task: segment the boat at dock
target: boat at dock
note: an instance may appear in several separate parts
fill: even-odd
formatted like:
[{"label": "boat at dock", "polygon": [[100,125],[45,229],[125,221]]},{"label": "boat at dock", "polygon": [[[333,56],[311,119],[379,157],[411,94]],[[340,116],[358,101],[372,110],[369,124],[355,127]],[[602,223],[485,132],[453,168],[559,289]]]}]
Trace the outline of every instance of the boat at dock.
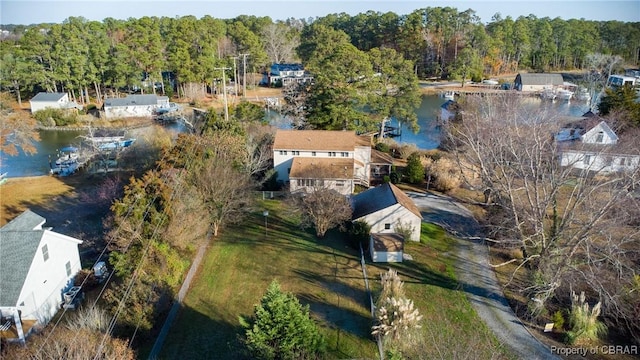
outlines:
[{"label": "boat at dock", "polygon": [[441,97],[445,99],[446,100],[455,100],[455,91],[448,90],[450,91],[441,92]]},{"label": "boat at dock", "polygon": [[79,155],[78,148],[70,146],[60,149],[60,154],[58,158],[54,163],[58,166],[64,164],[69,164],[75,162],[76,162],[79,157]]},{"label": "boat at dock", "polygon": [[575,93],[571,91],[566,89],[558,89],[556,92],[556,96],[559,100],[566,101],[570,101],[574,94]]}]

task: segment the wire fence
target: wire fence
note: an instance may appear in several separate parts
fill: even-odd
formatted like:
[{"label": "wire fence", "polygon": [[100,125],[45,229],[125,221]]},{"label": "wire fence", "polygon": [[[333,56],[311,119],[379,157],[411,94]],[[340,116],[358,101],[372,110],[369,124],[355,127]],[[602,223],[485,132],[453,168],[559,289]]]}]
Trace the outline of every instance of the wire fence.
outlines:
[{"label": "wire fence", "polygon": [[[369,298],[370,306],[370,310],[372,319],[375,320],[375,305],[370,287],[366,268],[366,264],[364,254],[362,247],[362,244],[360,244],[361,261],[361,266],[367,294]],[[380,360],[384,360],[384,353],[382,344],[382,340],[380,336],[376,334],[376,341],[378,349],[379,355]]]}]

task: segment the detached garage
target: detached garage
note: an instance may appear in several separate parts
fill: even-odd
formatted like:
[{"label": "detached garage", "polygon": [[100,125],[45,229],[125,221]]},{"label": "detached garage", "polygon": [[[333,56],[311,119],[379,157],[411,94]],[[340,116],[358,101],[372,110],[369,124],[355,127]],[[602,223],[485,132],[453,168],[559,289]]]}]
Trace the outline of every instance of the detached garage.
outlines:
[{"label": "detached garage", "polygon": [[378,233],[370,235],[370,242],[369,246],[372,259],[373,262],[402,262],[403,258],[404,238],[401,234],[395,233]]}]

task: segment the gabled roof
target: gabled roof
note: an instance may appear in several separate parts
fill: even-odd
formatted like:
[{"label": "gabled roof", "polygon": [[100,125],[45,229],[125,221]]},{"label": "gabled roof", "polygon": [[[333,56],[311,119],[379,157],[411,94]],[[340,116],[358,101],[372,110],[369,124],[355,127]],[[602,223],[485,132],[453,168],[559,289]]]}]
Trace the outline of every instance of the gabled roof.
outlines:
[{"label": "gabled roof", "polygon": [[517,77],[520,77],[520,82],[524,85],[552,85],[556,86],[563,85],[563,79],[561,74],[543,73],[522,73],[517,75]]},{"label": "gabled roof", "polygon": [[151,94],[146,94],[142,95],[129,95],[124,98],[109,98],[105,100],[104,107],[130,106],[136,106],[157,105],[159,100],[168,100],[168,97],[164,96],[159,96]]},{"label": "gabled roof", "polygon": [[45,222],[44,218],[28,210],[27,210],[0,229],[0,306],[16,306],[19,296],[44,232],[40,227]]},{"label": "gabled roof", "polygon": [[54,93],[40,92],[29,101],[34,102],[56,102],[63,98],[63,97],[67,95],[66,93]]},{"label": "gabled roof", "polygon": [[[46,219],[39,215],[27,210],[0,229],[0,306],[16,306],[23,286],[34,258],[37,254],[38,248],[45,234],[52,234],[52,232],[40,228]],[[80,243],[82,241],[59,234],[53,233],[58,238],[69,239]]]},{"label": "gabled roof", "polygon": [[351,199],[353,212],[352,219],[358,219],[362,217],[376,212],[394,205],[399,204],[422,219],[420,211],[410,198],[396,186],[390,183],[386,183],[377,187],[369,189],[352,197]]},{"label": "gabled roof", "polygon": [[393,163],[393,158],[392,156],[388,154],[372,148],[371,153],[371,161],[369,161],[373,164],[383,164],[392,165]]},{"label": "gabled roof", "polygon": [[354,175],[354,159],[326,158],[312,158],[296,157],[293,160],[289,176],[291,178],[303,178],[326,179],[352,179]]},{"label": "gabled roof", "polygon": [[370,144],[366,139],[359,136],[353,131],[306,130],[277,130],[273,147],[274,150],[296,150],[319,151],[352,151],[359,146],[369,146]]},{"label": "gabled roof", "polygon": [[594,143],[590,139],[595,139],[596,135],[600,132],[602,132],[610,139],[615,143],[619,140],[618,136],[615,133],[608,125],[606,122],[602,121],[600,123],[589,130],[582,136],[583,142]]},{"label": "gabled roof", "polygon": [[41,229],[41,226],[46,222],[45,218],[35,213],[30,210],[26,210],[1,228],[0,227],[0,232],[9,231],[28,231],[37,229]]}]

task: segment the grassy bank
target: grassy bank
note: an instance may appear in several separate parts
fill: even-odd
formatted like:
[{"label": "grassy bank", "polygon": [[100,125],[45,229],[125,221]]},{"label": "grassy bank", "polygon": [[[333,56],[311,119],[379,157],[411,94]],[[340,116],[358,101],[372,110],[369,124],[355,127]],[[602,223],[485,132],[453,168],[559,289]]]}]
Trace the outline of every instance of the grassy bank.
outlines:
[{"label": "grassy bank", "polygon": [[0,210],[1,208],[0,226],[5,224],[27,209],[34,207],[43,207],[48,205],[57,197],[63,195],[71,195],[73,192],[73,185],[63,181],[59,178],[48,176],[37,176],[33,177],[9,178],[6,183],[0,185]]},{"label": "grassy bank", "polygon": [[[240,358],[244,356],[240,339],[243,332],[238,320],[238,316],[249,316],[270,282],[276,278],[285,290],[295,293],[303,304],[309,304],[314,318],[319,321],[328,346],[328,358],[377,358],[377,349],[370,335],[371,318],[368,299],[359,262],[359,252],[347,246],[344,236],[334,231],[319,241],[312,233],[300,230],[284,203],[277,201],[264,201],[241,226],[226,229],[221,237],[214,241],[193,284],[161,353],[161,357],[166,359],[178,357],[195,358],[214,352],[217,358]],[[424,244],[414,243],[407,245],[407,251],[415,260],[394,265],[405,282],[407,294],[425,316],[422,332],[424,337],[425,355],[443,353],[454,355],[469,349],[483,358],[505,357],[497,341],[476,315],[454,277],[452,248],[453,243],[440,228],[424,224]],[[380,273],[386,271],[390,264],[367,264],[370,280],[376,292]],[[270,210],[265,235],[264,209]]]}]

